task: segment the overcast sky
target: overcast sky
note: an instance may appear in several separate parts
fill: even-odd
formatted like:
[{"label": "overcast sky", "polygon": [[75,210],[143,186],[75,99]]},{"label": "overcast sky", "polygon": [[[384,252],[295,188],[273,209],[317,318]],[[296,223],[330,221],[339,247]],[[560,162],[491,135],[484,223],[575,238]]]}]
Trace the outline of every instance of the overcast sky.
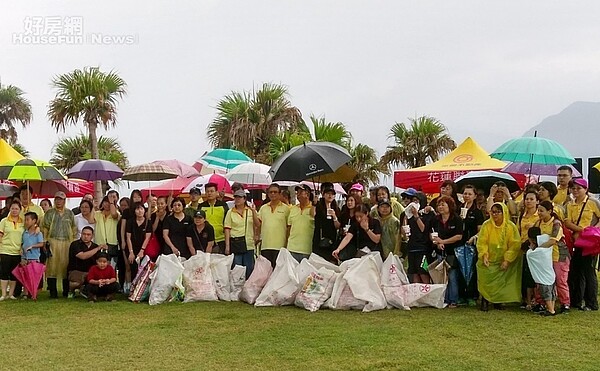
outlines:
[{"label": "overcast sky", "polygon": [[[575,101],[599,101],[600,76],[600,21],[600,1],[504,1],[500,2],[466,1],[304,1],[106,1],[100,2],[31,0],[4,2],[0,18],[0,77],[3,84],[14,84],[24,90],[33,107],[34,118],[29,128],[19,130],[19,140],[35,158],[48,159],[58,137],[46,118],[48,102],[55,96],[49,84],[52,76],[87,66],[99,66],[104,70],[116,69],[128,84],[128,94],[119,105],[117,127],[108,134],[118,137],[133,164],[160,159],[176,158],[191,163],[209,148],[204,132],[215,115],[216,102],[231,90],[247,90],[266,81],[288,85],[292,101],[307,120],[310,113],[346,123],[356,141],[372,146],[382,155],[389,130],[393,123],[417,115],[432,115],[444,123],[457,143],[470,135],[489,151]],[[76,45],[33,45],[22,37],[31,30],[27,22],[43,22],[47,32],[57,32],[52,23],[60,18],[64,32],[64,17],[82,17],[85,41]],[[115,45],[88,38],[106,35]],[[119,36],[131,36],[134,43],[119,43]],[[80,126],[69,129],[65,135],[73,135],[84,129]]]}]

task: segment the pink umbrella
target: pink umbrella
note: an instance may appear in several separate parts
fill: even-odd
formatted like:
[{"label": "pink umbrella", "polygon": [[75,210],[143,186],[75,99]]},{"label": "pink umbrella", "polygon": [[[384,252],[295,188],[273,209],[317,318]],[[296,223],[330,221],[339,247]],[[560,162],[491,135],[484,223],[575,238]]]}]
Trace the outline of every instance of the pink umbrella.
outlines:
[{"label": "pink umbrella", "polygon": [[182,193],[183,188],[187,186],[194,178],[187,178],[177,177],[177,178],[169,180],[157,185],[151,187],[145,188],[141,190],[143,197],[146,197],[150,193],[156,196],[168,196],[172,192],[174,196]]},{"label": "pink umbrella", "polygon": [[32,297],[35,301],[37,299],[38,287],[44,274],[46,268],[45,265],[37,262],[30,262],[25,266],[19,265],[11,272],[19,281]]},{"label": "pink umbrella", "polygon": [[201,174],[192,166],[182,162],[178,160],[173,159],[171,160],[161,160],[153,161],[152,163],[168,166],[170,168],[176,171],[179,177],[187,178],[191,177],[195,177]]},{"label": "pink umbrella", "polygon": [[190,183],[182,190],[182,193],[188,193],[193,188],[199,188],[203,194],[204,192],[204,186],[208,183],[213,183],[217,184],[218,191],[228,193],[232,193],[230,184],[228,180],[224,176],[217,174],[207,175],[201,176],[191,179]]}]

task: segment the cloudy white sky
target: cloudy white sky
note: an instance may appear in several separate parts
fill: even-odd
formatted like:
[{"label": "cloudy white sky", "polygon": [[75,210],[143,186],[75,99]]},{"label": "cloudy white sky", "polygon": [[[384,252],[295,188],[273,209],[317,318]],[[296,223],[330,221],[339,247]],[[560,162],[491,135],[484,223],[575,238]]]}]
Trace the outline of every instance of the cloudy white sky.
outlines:
[{"label": "cloudy white sky", "polygon": [[[600,29],[598,1],[517,1],[487,2],[470,0],[452,1],[305,1],[105,1],[101,2],[32,0],[5,2],[0,17],[0,76],[2,83],[21,86],[33,106],[34,117],[30,127],[19,131],[19,139],[36,158],[48,159],[58,135],[73,135],[82,130],[79,126],[57,135],[46,119],[47,104],[54,94],[49,84],[52,76],[90,65],[118,71],[128,84],[128,94],[119,105],[118,126],[107,134],[118,137],[133,164],[159,159],[175,158],[191,163],[209,148],[204,131],[215,115],[216,102],[231,90],[248,90],[264,81],[288,85],[292,101],[308,119],[309,114],[324,115],[329,121],[342,121],[350,128],[356,141],[372,146],[381,154],[388,143],[386,137],[393,123],[417,115],[431,115],[441,120],[458,143],[470,134],[490,152],[510,137],[519,136],[547,116],[558,112],[574,101],[598,101],[600,81]],[[83,33],[135,37],[134,44],[33,45],[14,43],[26,30],[24,21],[42,16],[45,22],[70,16],[83,18]]]}]

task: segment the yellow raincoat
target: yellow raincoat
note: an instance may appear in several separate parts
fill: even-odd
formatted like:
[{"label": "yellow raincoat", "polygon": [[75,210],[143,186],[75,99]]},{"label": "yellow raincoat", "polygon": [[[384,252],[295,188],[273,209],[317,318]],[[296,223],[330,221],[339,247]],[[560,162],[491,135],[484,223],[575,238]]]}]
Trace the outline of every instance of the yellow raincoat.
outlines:
[{"label": "yellow raincoat", "polygon": [[[492,303],[504,303],[519,302],[521,298],[522,258],[520,237],[517,226],[511,221],[507,206],[501,203],[494,203],[502,207],[504,217],[501,225],[497,226],[491,218],[484,222],[478,235],[477,249],[478,253],[477,271],[478,279],[478,288],[483,298]],[[510,263],[506,271],[501,270],[501,265],[504,260]],[[487,254],[489,262],[489,268],[483,264],[483,257]]]}]

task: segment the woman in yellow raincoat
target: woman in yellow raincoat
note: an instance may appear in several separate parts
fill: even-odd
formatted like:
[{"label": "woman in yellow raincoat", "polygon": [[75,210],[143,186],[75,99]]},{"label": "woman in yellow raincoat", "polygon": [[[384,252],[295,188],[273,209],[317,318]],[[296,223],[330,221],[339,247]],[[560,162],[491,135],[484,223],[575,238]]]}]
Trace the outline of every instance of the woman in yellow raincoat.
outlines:
[{"label": "woman in yellow raincoat", "polygon": [[491,210],[491,218],[484,222],[478,235],[477,248],[479,259],[477,263],[478,289],[482,296],[481,303],[481,311],[488,311],[488,303],[493,303],[495,308],[500,309],[502,303],[520,302],[521,297],[522,261],[520,248],[521,244],[518,229],[511,220],[507,207],[501,203],[493,203]]}]

